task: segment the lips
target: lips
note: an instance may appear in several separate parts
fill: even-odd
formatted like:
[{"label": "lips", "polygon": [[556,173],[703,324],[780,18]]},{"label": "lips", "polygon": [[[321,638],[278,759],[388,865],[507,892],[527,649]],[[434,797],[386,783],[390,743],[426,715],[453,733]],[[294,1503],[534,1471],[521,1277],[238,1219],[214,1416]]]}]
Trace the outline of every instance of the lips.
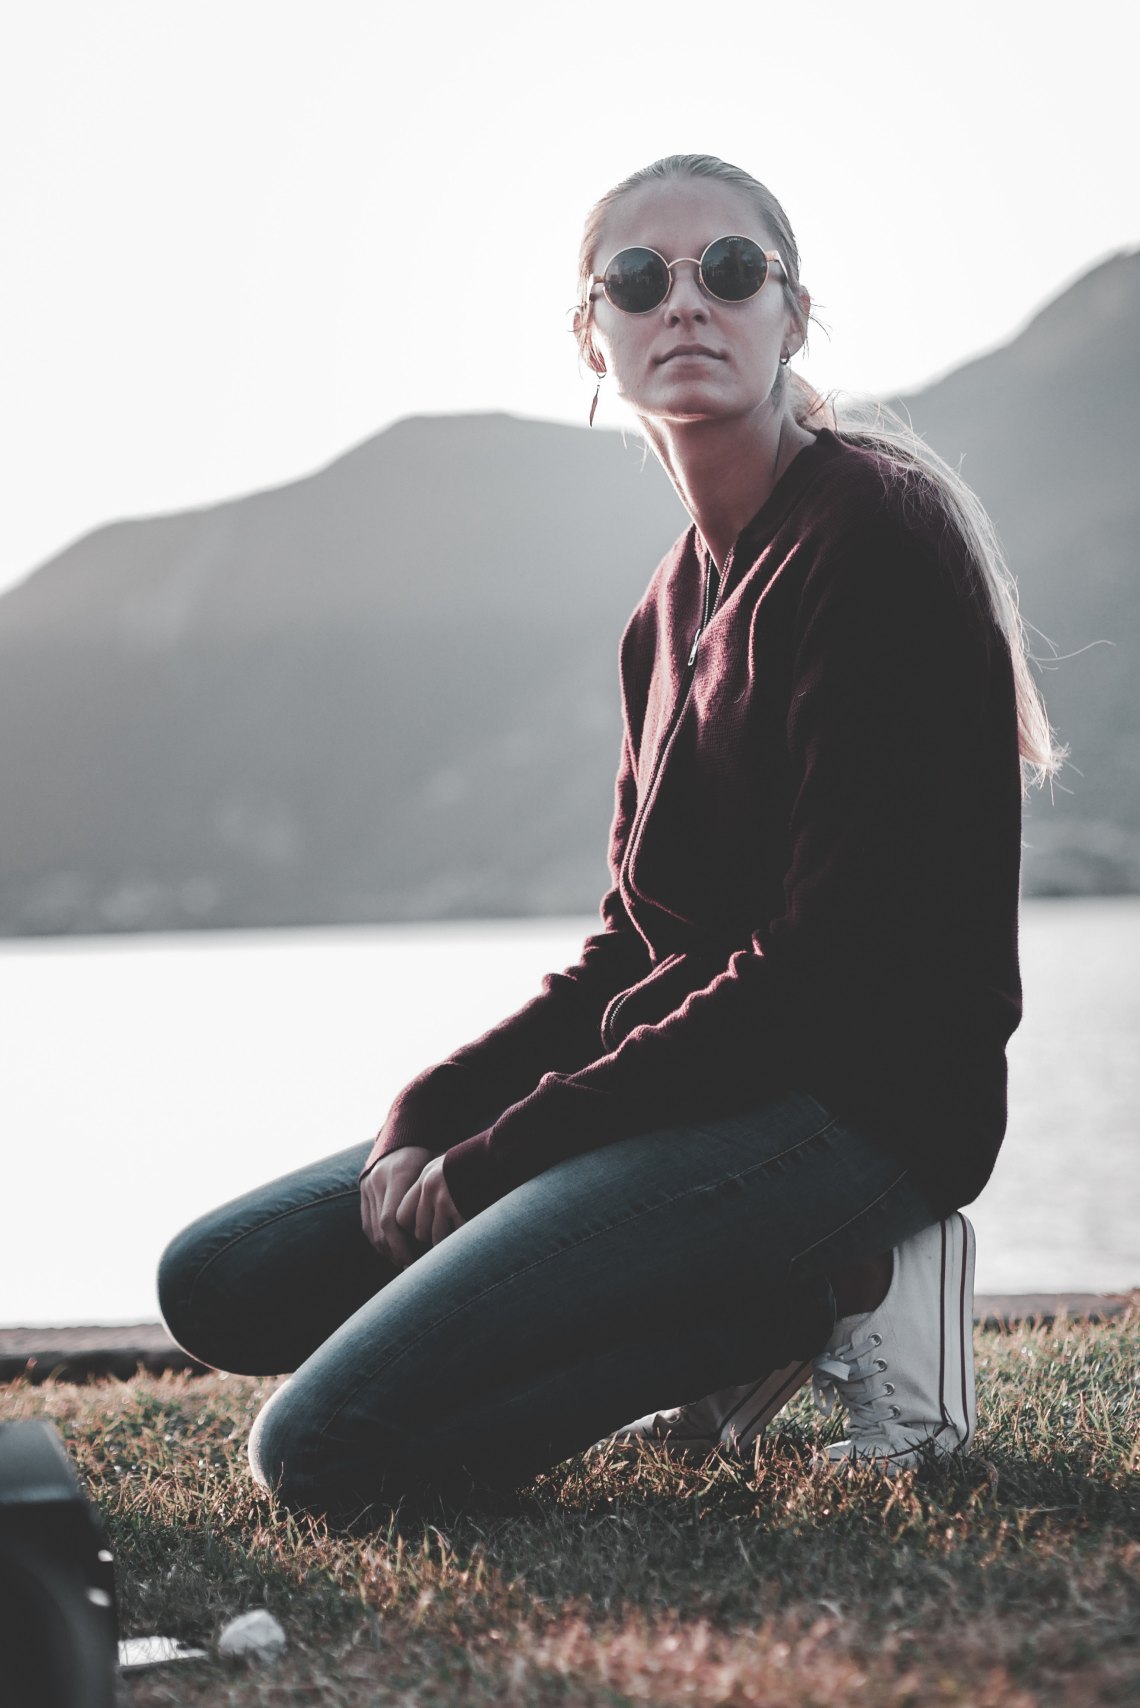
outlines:
[{"label": "lips", "polygon": [[719,353],[703,346],[692,344],[677,346],[657,359],[658,365],[662,365],[678,357],[691,356],[699,356],[717,360],[723,359]]}]

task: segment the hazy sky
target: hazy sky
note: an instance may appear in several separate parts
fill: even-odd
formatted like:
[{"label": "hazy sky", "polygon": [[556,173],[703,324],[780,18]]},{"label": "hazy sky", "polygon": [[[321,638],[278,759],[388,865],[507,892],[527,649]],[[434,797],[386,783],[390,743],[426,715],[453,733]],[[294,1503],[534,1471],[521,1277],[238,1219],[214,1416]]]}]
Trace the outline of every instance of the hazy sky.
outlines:
[{"label": "hazy sky", "polygon": [[[910,388],[1013,335],[1039,306],[1104,255],[1140,241],[1134,134],[1136,8],[1093,0],[1054,12],[1026,2],[748,4],[552,5],[501,0],[466,7],[349,0],[43,0],[6,8],[0,34],[0,588],[102,520],[193,505],[296,478],[406,413],[496,409],[584,423],[590,395],[567,332],[581,219],[593,199],[630,170],[670,151],[715,152],[765,179],[784,203],[799,238],[804,278],[832,335],[815,330],[803,369],[818,385],[878,393]],[[622,419],[607,399],[599,423]]]}]

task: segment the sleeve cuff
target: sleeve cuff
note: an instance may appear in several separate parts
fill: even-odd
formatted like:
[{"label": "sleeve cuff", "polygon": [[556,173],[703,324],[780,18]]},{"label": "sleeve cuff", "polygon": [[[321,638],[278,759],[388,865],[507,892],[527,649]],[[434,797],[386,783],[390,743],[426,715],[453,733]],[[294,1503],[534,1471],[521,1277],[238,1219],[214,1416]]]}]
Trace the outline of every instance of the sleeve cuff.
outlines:
[{"label": "sleeve cuff", "polygon": [[497,1157],[490,1144],[490,1128],[449,1148],[444,1155],[443,1171],[445,1183],[456,1207],[465,1220],[469,1220],[490,1206],[511,1189],[511,1182],[501,1177]]}]

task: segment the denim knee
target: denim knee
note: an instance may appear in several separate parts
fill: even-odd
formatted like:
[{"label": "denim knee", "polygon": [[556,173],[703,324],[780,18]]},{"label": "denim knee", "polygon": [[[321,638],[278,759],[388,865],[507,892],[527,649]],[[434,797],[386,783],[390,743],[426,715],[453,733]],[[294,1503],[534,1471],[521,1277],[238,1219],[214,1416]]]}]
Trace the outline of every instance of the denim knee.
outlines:
[{"label": "denim knee", "polygon": [[161,1314],[174,1340],[198,1362],[217,1369],[255,1374],[276,1374],[292,1365],[259,1357],[260,1349],[246,1332],[237,1284],[240,1278],[228,1258],[238,1246],[220,1237],[214,1216],[209,1213],[186,1227],[170,1241],[159,1261],[157,1288]]},{"label": "denim knee", "polygon": [[314,1394],[302,1378],[287,1378],[263,1406],[252,1427],[247,1450],[252,1479],[287,1510],[319,1515],[334,1529],[365,1535],[397,1515],[406,1519],[450,1518],[467,1510],[515,1511],[518,1477],[509,1469],[500,1475],[485,1466],[476,1470],[446,1453],[437,1455],[418,1433],[393,1422],[372,1422],[365,1438],[353,1430],[338,1441],[334,1424],[327,1434],[313,1410]]},{"label": "denim knee", "polygon": [[279,1496],[286,1505],[295,1504],[285,1495],[286,1475],[288,1470],[290,1483],[300,1454],[300,1442],[290,1439],[295,1433],[290,1413],[289,1394],[290,1382],[287,1378],[260,1410],[252,1426],[247,1449],[250,1468],[255,1483]]},{"label": "denim knee", "polygon": [[157,1280],[157,1290],[161,1314],[173,1338],[189,1353],[203,1362],[214,1363],[210,1357],[203,1357],[202,1334],[192,1318],[190,1308],[196,1284],[205,1260],[199,1236],[200,1223],[193,1223],[178,1234],[168,1243],[159,1261]]},{"label": "denim knee", "polygon": [[410,1508],[421,1496],[432,1497],[412,1468],[414,1456],[407,1438],[397,1428],[374,1427],[365,1455],[327,1439],[313,1415],[301,1382],[289,1377],[261,1408],[252,1428],[247,1449],[252,1479],[288,1510],[309,1512],[324,1517],[335,1529],[366,1530],[385,1520],[399,1506]]}]

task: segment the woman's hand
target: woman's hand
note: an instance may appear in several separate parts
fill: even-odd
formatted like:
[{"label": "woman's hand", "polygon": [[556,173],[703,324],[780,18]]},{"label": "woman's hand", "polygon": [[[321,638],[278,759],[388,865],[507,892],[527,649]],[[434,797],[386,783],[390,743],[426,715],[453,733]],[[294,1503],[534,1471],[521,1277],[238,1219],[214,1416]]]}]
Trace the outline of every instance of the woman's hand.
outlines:
[{"label": "woman's hand", "polygon": [[448,1190],[443,1173],[443,1157],[436,1157],[427,1164],[407,1192],[396,1213],[397,1226],[414,1234],[416,1239],[423,1243],[437,1244],[464,1223],[465,1219],[459,1213]]},{"label": "woman's hand", "polygon": [[432,1156],[431,1151],[420,1147],[404,1147],[379,1158],[361,1182],[361,1216],[363,1231],[377,1252],[401,1268],[408,1267],[421,1253],[402,1225],[397,1224],[397,1213],[411,1186],[417,1181]]}]

